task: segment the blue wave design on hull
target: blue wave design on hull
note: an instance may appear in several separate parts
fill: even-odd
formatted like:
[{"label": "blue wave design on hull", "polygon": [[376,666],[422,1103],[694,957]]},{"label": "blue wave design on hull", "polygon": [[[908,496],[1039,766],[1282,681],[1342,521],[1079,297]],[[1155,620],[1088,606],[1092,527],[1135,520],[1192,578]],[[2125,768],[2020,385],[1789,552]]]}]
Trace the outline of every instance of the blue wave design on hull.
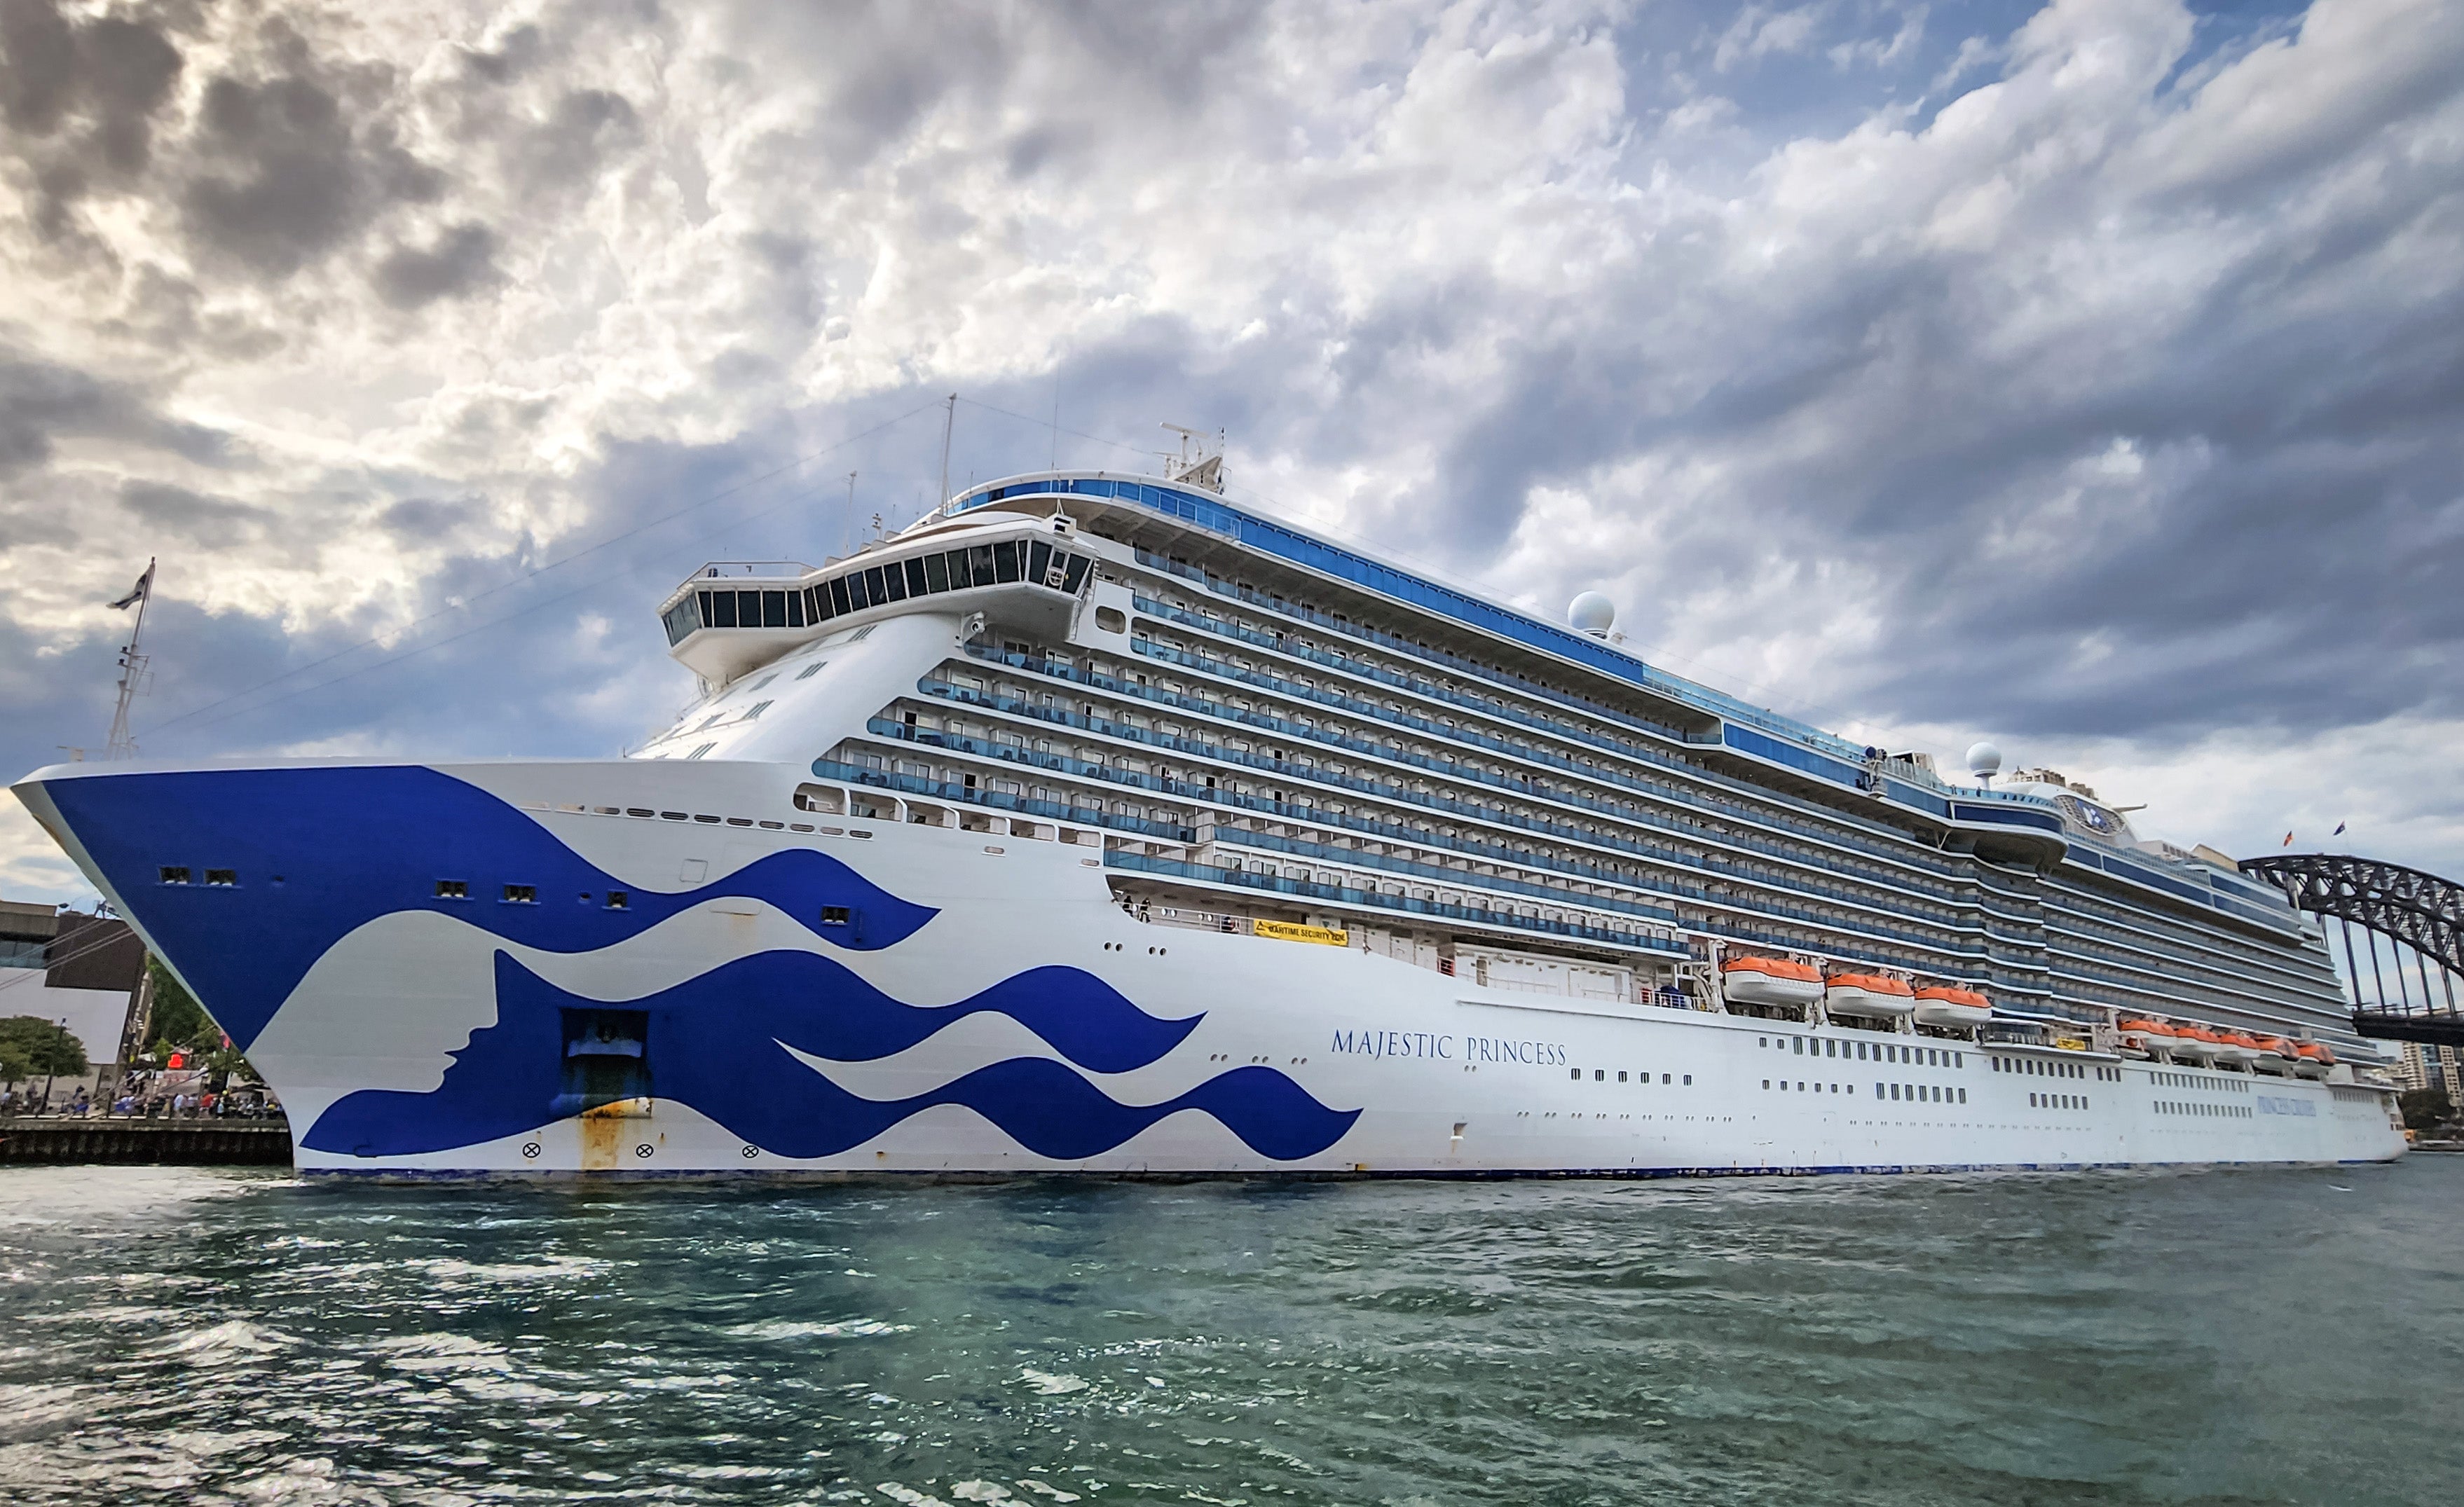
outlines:
[{"label": "blue wave design on hull", "polygon": [[[341,766],[92,775],[46,781],[45,793],[137,920],[235,1043],[246,1050],[318,958],[351,930],[387,913],[423,909],[454,916],[507,941],[551,952],[584,952],[617,944],[694,905],[728,896],[764,900],[836,945],[869,950],[904,941],[937,912],[891,895],[835,858],[802,847],[769,855],[722,879],[690,890],[658,891],[619,880],[583,860],[521,810],[460,779],[422,766]],[[161,865],[234,869],[236,887],[158,884]],[[495,898],[504,883],[535,885],[537,905],[504,904]],[[468,901],[436,898],[438,879],[462,879],[473,885]],[[822,906],[848,906],[854,923],[820,929]],[[611,889],[628,891],[627,910],[604,907]]]},{"label": "blue wave design on hull", "polygon": [[444,1151],[538,1128],[566,1117],[563,1011],[627,1010],[647,1015],[645,1061],[650,1094],[696,1109],[746,1142],[788,1158],[828,1157],[858,1147],[925,1108],[953,1103],[975,1109],[1031,1152],[1061,1161],[1100,1155],[1172,1114],[1194,1109],[1214,1117],[1261,1156],[1289,1161],[1320,1153],[1347,1132],[1360,1112],[1328,1108],[1282,1073],[1257,1065],[1232,1069],[1159,1104],[1133,1105],[1114,1101],[1067,1066],[1044,1059],[1007,1059],[905,1100],[869,1101],[844,1090],[786,1050],[843,1059],[878,1059],[926,1038],[966,1015],[992,1010],[1014,1017],[1091,1071],[1119,1071],[1158,1059],[1186,1037],[1199,1019],[1157,1020],[1084,971],[1058,967],[1030,970],[959,1004],[934,1009],[902,1006],[830,960],[801,953],[757,954],[637,1001],[607,1002],[567,993],[501,952],[496,955],[498,1023],[475,1032],[432,1093],[367,1090],[346,1096],[324,1111],[301,1141],[309,1150],[374,1157]]}]

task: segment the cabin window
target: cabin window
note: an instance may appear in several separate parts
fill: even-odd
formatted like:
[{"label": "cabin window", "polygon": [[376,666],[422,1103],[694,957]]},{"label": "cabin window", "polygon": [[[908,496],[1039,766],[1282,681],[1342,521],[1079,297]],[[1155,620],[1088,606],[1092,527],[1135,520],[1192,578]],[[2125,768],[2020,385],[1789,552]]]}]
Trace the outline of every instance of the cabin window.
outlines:
[{"label": "cabin window", "polygon": [[1038,539],[1029,546],[1026,579],[1033,584],[1051,584],[1046,576],[1050,568],[1052,552],[1049,544]]},{"label": "cabin window", "polygon": [[936,554],[924,557],[920,563],[924,577],[926,593],[938,594],[950,589],[948,561],[945,555]]},{"label": "cabin window", "polygon": [[1001,540],[992,545],[997,581],[1003,583],[1016,582],[1022,578],[1016,541]]},{"label": "cabin window", "polygon": [[930,589],[927,582],[925,563],[922,557],[912,557],[905,561],[903,567],[908,596],[912,598],[926,595]]},{"label": "cabin window", "polygon": [[537,898],[536,885],[508,884],[502,887],[502,901],[509,904],[535,905]]},{"label": "cabin window", "polygon": [[606,908],[612,910],[624,910],[629,907],[629,894],[625,890],[612,890],[606,893],[605,904]]},{"label": "cabin window", "polygon": [[236,885],[235,871],[228,868],[207,868],[204,875],[204,884],[209,886],[231,886]]},{"label": "cabin window", "polygon": [[190,869],[186,866],[172,866],[166,865],[161,867],[159,871],[160,883],[166,885],[187,885],[190,883]]},{"label": "cabin window", "polygon": [[989,545],[979,545],[968,548],[967,553],[971,583],[976,586],[988,586],[998,583],[993,547]]},{"label": "cabin window", "polygon": [[708,620],[709,625],[718,627],[733,627],[737,625],[737,608],[736,594],[732,591],[709,593],[708,606],[711,610]]}]

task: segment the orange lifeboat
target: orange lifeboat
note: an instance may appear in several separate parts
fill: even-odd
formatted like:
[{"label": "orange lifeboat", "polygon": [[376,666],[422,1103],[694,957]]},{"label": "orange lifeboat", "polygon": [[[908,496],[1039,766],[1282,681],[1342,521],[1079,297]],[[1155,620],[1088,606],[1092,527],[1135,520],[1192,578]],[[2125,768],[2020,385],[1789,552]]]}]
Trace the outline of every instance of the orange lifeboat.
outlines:
[{"label": "orange lifeboat", "polygon": [[1724,996],[1727,999],[1748,1004],[1797,1007],[1809,1006],[1822,999],[1825,991],[1820,971],[1814,966],[1784,959],[1761,956],[1739,956],[1724,961],[1721,968]]},{"label": "orange lifeboat", "polygon": [[2233,1031],[2220,1034],[2215,1053],[2219,1062],[2247,1069],[2255,1065],[2260,1054],[2257,1038],[2247,1032]]},{"label": "orange lifeboat", "polygon": [[2305,1078],[2318,1079],[2325,1078],[2337,1059],[2332,1050],[2321,1043],[2304,1041],[2293,1044],[2292,1069],[2296,1075]]},{"label": "orange lifeboat", "polygon": [[1914,992],[1909,983],[1879,974],[1845,972],[1835,974],[1828,979],[1824,998],[1827,1012],[1834,1016],[1894,1019],[1907,1016],[1915,1010]]},{"label": "orange lifeboat", "polygon": [[2260,1070],[2277,1074],[2288,1073],[2294,1055],[2294,1049],[2291,1043],[2280,1037],[2262,1035],[2255,1037],[2258,1053],[2255,1063]]},{"label": "orange lifeboat", "polygon": [[1914,1013],[1919,1024],[1938,1027],[1971,1028],[1982,1026],[1991,1019],[1991,999],[1980,991],[1959,986],[1934,985],[1914,991]]},{"label": "orange lifeboat", "polygon": [[2144,1058],[2169,1045],[2173,1034],[2170,1026],[2147,1018],[2131,1017],[2119,1020],[2117,1027],[2120,1037],[2120,1049],[2126,1054]]},{"label": "orange lifeboat", "polygon": [[2193,1062],[2205,1062],[2212,1059],[2222,1043],[2217,1034],[2200,1025],[2176,1022],[2167,1048],[2176,1059]]}]

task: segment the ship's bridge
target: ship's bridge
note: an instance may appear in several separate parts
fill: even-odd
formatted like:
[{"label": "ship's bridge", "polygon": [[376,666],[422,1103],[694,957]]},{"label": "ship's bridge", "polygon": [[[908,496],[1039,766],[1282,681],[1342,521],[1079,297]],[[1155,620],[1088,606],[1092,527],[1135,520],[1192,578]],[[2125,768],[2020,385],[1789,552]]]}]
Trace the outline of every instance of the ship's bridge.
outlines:
[{"label": "ship's bridge", "polygon": [[1070,616],[1092,573],[1094,553],[1079,541],[1068,517],[989,517],[921,528],[817,568],[794,561],[711,562],[671,592],[659,610],[673,657],[708,680],[723,684],[790,650],[823,629],[855,625],[918,608],[916,602],[932,598],[929,610],[961,617],[982,611],[988,621],[1066,638]]}]

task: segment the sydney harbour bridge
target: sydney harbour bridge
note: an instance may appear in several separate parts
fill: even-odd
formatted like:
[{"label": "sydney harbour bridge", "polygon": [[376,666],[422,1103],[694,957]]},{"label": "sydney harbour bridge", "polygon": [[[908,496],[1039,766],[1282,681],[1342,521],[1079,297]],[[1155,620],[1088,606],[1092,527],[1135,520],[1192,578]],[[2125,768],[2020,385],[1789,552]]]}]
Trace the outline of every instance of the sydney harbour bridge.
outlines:
[{"label": "sydney harbour bridge", "polygon": [[[2345,972],[2353,992],[2353,1019],[2357,1033],[2366,1037],[2464,1047],[2464,1009],[2459,1009],[2455,979],[2464,970],[2464,885],[2419,870],[2352,855],[2281,855],[2241,862],[2242,872],[2282,886],[2296,906],[2341,924]],[[2353,931],[2358,927],[2365,931],[2364,952],[2357,958]],[[2383,959],[2377,937],[2392,943]],[[2365,978],[2373,997],[2363,999]]]}]

